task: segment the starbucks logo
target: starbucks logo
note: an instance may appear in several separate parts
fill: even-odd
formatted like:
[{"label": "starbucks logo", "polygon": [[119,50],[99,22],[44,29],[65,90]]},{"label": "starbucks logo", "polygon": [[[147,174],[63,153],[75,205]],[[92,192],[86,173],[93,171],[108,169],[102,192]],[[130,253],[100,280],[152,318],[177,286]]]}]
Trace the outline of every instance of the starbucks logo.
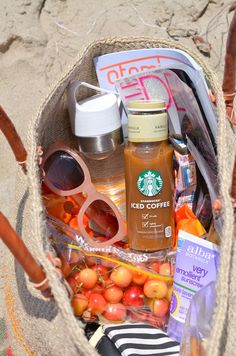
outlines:
[{"label": "starbucks logo", "polygon": [[163,181],[161,176],[160,173],[154,170],[143,170],[145,171],[141,172],[138,178],[137,183],[138,190],[144,195],[147,196],[152,196],[150,197],[157,195],[161,190],[163,185]]}]

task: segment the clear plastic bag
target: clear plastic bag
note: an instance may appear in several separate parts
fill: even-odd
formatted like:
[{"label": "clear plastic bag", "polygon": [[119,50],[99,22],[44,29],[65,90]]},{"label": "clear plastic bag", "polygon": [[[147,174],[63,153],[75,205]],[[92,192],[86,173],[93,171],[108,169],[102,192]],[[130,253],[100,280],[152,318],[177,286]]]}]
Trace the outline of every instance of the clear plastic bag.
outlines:
[{"label": "clear plastic bag", "polygon": [[62,274],[71,288],[72,294],[71,304],[75,315],[83,322],[97,322],[103,324],[129,321],[136,322],[144,321],[159,328],[166,330],[169,316],[169,309],[172,292],[173,279],[175,260],[175,252],[166,250],[149,253],[138,253],[113,245],[106,247],[96,248],[89,245],[77,231],[55,218],[48,216],[47,220],[51,243],[61,261],[61,268]]},{"label": "clear plastic bag", "polygon": [[187,315],[184,327],[182,340],[181,343],[181,355],[186,356],[197,355],[201,356],[205,355],[204,346],[210,334],[211,328],[212,317],[215,304],[215,281],[212,281],[206,286],[201,289],[193,296]]}]

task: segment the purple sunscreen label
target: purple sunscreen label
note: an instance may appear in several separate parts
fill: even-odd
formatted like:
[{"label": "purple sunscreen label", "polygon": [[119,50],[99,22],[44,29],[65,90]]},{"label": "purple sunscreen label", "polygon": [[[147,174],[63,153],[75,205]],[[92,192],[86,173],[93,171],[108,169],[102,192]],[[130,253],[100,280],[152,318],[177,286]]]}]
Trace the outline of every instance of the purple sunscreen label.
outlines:
[{"label": "purple sunscreen label", "polygon": [[219,250],[218,246],[210,242],[180,230],[178,237],[178,244],[176,258],[176,262],[172,298],[170,308],[170,318],[168,326],[168,335],[180,343],[181,340],[183,328],[187,312],[194,294],[209,283],[216,279],[219,257]]}]

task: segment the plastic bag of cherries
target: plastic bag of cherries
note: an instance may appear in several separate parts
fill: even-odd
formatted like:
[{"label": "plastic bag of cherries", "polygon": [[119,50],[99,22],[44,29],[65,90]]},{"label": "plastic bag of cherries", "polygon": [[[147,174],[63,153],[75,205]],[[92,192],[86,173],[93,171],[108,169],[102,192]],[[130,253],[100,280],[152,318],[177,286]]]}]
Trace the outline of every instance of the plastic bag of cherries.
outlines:
[{"label": "plastic bag of cherries", "polygon": [[72,291],[71,305],[76,316],[85,322],[113,323],[127,321],[145,321],[157,327],[165,329],[167,325],[171,298],[175,261],[175,252],[165,250],[152,253],[140,253],[136,252],[116,246],[112,246],[104,248],[94,248],[86,244],[81,236],[73,236],[73,230],[63,225],[63,229],[57,224],[51,220],[49,224],[51,235],[51,242],[55,249],[58,256],[61,260],[62,264],[61,269],[64,277],[70,286]]}]

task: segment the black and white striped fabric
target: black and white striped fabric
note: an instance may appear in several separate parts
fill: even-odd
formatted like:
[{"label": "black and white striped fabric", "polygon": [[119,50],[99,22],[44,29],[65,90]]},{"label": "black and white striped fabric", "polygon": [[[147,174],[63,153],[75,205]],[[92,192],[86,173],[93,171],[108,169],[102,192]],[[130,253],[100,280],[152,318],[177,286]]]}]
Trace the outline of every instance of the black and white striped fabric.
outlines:
[{"label": "black and white striped fabric", "polygon": [[103,331],[115,345],[117,349],[118,349],[122,356],[138,356],[142,355],[149,356],[167,356],[171,355],[175,356],[180,355],[180,348],[179,343],[169,338],[165,332],[152,326],[148,324],[138,323],[133,324],[123,323],[124,324],[108,325],[103,326]]}]

